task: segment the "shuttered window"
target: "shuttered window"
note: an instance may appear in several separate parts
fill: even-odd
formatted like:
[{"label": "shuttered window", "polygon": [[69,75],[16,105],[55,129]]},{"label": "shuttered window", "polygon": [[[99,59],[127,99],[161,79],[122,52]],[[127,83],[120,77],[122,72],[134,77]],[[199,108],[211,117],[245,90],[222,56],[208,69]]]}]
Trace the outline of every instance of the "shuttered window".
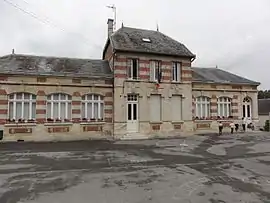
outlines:
[{"label": "shuttered window", "polygon": [[160,122],[161,120],[161,95],[151,95],[150,98],[150,121],[153,122]]},{"label": "shuttered window", "polygon": [[182,97],[179,95],[173,95],[172,98],[172,103],[171,101],[172,107],[171,105],[172,109],[172,121],[181,121],[182,119]]}]

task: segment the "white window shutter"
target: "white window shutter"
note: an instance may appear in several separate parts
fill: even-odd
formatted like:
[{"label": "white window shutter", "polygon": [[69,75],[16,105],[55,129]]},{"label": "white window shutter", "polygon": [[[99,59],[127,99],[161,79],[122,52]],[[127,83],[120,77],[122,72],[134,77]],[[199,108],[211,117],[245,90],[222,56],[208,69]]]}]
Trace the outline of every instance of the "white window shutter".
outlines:
[{"label": "white window shutter", "polygon": [[161,120],[161,96],[159,95],[151,95],[150,98],[150,121],[155,122],[160,122]]},{"label": "white window shutter", "polygon": [[155,64],[154,66],[155,62],[154,61],[150,61],[150,81],[154,81],[154,72]]},{"label": "white window shutter", "polygon": [[173,95],[172,98],[172,121],[181,121],[182,119],[182,97],[179,95]]},{"label": "white window shutter", "polygon": [[131,73],[132,74],[131,66],[132,68],[132,61],[133,60],[129,59],[127,61],[127,77],[130,78],[132,77]]}]

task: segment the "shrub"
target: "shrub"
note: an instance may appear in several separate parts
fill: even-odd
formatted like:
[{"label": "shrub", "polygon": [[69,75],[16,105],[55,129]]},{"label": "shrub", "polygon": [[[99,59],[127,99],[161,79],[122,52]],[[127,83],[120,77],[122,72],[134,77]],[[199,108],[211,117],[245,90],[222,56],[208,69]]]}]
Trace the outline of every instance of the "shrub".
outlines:
[{"label": "shrub", "polygon": [[264,129],[265,131],[269,131],[269,120],[266,120],[265,123]]}]

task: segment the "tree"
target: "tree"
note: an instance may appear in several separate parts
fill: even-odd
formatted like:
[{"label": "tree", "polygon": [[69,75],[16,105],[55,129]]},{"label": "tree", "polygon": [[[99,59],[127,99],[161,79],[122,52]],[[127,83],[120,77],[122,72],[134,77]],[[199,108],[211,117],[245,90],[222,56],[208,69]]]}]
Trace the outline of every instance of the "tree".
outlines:
[{"label": "tree", "polygon": [[270,98],[270,90],[260,90],[258,93],[258,99],[261,99]]}]

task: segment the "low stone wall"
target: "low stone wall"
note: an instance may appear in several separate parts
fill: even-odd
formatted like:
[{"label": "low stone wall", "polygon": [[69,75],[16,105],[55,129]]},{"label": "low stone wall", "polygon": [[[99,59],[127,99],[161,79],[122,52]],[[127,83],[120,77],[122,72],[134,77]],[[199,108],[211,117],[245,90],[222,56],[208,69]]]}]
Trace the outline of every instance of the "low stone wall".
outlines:
[{"label": "low stone wall", "polygon": [[1,126],[1,129],[3,129],[4,133],[3,141],[16,141],[20,140],[29,141],[61,141],[70,140],[85,140],[93,138],[98,139],[112,139],[112,124],[103,122],[90,122],[88,123],[47,123],[43,124],[29,123],[6,124]]}]

